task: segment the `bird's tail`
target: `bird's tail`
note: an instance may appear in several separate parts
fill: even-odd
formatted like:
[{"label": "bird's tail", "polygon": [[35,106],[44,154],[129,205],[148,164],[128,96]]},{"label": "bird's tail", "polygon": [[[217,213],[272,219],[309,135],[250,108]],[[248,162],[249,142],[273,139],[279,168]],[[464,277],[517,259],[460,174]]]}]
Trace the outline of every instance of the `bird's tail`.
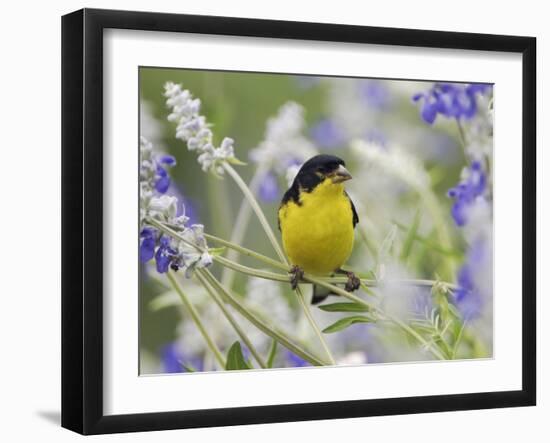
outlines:
[{"label": "bird's tail", "polygon": [[335,294],[329,289],[322,286],[316,285],[314,283],[313,288],[313,294],[311,302],[312,306],[320,303],[326,299],[329,295],[338,295],[336,294]]}]

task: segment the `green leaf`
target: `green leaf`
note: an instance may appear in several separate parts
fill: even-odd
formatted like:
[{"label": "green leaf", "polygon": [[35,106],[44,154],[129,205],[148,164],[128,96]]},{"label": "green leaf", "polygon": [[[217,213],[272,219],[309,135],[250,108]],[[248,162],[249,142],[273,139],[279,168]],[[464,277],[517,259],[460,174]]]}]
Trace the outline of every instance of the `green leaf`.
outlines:
[{"label": "green leaf", "polygon": [[245,361],[242,351],[241,346],[239,341],[236,341],[231,347],[228,352],[226,361],[226,365],[225,370],[242,370],[251,369],[250,365]]},{"label": "green leaf", "polygon": [[268,368],[272,368],[277,351],[277,340],[273,339],[271,345],[266,365],[267,365]]},{"label": "green leaf", "polygon": [[[455,249],[447,249],[440,246],[434,241],[416,234],[415,236],[415,240],[423,245],[427,248],[431,250],[435,251],[445,256],[454,257],[460,257],[462,253]],[[409,228],[402,224],[394,220],[393,222],[400,230],[408,232]]]},{"label": "green leaf", "polygon": [[317,307],[322,310],[328,312],[368,312],[369,308],[365,306],[358,303],[352,302],[340,302],[336,303],[321,305]]},{"label": "green leaf", "polygon": [[387,257],[389,255],[397,234],[397,226],[393,223],[388,233],[384,239],[380,247],[378,256],[379,258],[379,262],[383,262]]},{"label": "green leaf", "polygon": [[356,323],[370,323],[376,321],[372,317],[362,316],[352,316],[350,317],[346,317],[339,320],[326,328],[321,332],[326,333],[332,333],[340,331]]},{"label": "green leaf", "polygon": [[208,253],[214,256],[218,256],[223,254],[225,252],[226,248],[227,247],[221,246],[223,247],[208,248]]},{"label": "green leaf", "polygon": [[396,237],[397,231],[397,226],[393,223],[388,233],[384,239],[379,249],[377,263],[376,271],[377,279],[383,279],[385,272],[385,264],[390,254]]},{"label": "green leaf", "polygon": [[416,238],[418,229],[420,222],[420,211],[417,210],[412,224],[408,232],[404,242],[400,256],[401,261],[405,261],[409,256]]},{"label": "green leaf", "polygon": [[193,366],[181,363],[180,363],[183,368],[188,372],[197,372],[197,371]]}]

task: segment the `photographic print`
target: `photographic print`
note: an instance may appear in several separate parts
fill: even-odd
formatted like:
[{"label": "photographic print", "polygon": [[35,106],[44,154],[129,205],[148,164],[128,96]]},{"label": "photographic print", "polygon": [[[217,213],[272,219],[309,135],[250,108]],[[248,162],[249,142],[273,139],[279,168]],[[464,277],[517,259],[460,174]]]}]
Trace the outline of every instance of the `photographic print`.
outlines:
[{"label": "photographic print", "polygon": [[135,232],[140,261],[139,302],[140,375],[149,375],[238,370],[254,370],[493,358],[493,85],[442,81],[360,78],[139,67],[139,231]]},{"label": "photographic print", "polygon": [[130,11],[84,9],[62,16],[62,426],[83,434],[96,434],[527,406],[536,404],[536,38],[529,37]]}]

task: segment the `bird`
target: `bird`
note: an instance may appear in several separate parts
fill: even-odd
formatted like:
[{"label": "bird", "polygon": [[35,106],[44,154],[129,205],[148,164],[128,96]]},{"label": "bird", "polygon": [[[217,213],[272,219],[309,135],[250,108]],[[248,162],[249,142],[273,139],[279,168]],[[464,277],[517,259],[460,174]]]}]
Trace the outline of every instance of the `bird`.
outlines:
[{"label": "bird", "polygon": [[[278,210],[278,225],[281,232],[283,246],[291,264],[291,285],[294,290],[306,272],[316,276],[329,276],[339,273],[347,274],[348,278],[345,289],[352,292],[360,287],[360,281],[354,274],[341,269],[351,254],[354,242],[354,229],[359,220],[354,204],[344,188],[344,183],[352,178],[342,159],[334,155],[321,154],[308,159],[301,167],[289,189],[284,194]],[[318,304],[327,298],[331,291],[314,284],[312,304]]]}]

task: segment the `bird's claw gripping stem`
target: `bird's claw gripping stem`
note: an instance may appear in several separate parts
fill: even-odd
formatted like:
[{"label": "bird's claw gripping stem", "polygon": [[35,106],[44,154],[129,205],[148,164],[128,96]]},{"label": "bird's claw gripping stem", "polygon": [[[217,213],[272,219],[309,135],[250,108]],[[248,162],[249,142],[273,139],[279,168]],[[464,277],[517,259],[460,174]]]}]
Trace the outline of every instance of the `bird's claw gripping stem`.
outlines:
[{"label": "bird's claw gripping stem", "polygon": [[291,277],[291,281],[290,279],[292,289],[295,290],[297,287],[300,280],[302,280],[302,279],[304,275],[304,271],[299,267],[295,265],[293,265],[290,270]]},{"label": "bird's claw gripping stem", "polygon": [[345,286],[345,290],[349,292],[352,292],[360,288],[361,282],[359,278],[352,272],[346,272],[348,279]]}]

